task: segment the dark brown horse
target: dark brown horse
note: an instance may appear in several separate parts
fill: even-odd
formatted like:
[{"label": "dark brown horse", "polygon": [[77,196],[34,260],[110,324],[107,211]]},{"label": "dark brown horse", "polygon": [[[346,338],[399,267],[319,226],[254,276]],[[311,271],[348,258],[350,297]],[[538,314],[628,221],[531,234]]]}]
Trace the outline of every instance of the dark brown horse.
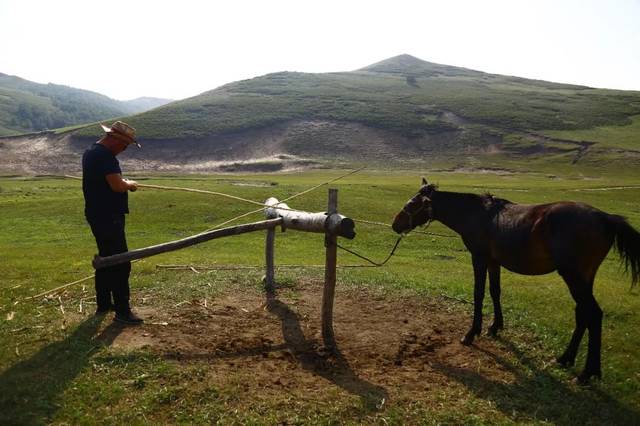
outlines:
[{"label": "dark brown horse", "polygon": [[423,178],[421,189],[394,218],[393,229],[398,233],[404,233],[432,220],[439,221],[460,235],[465,245],[472,255],[475,282],[474,293],[474,316],[471,328],[461,340],[463,344],[471,344],[482,328],[482,310],[487,272],[489,276],[490,292],[494,307],[494,320],[487,333],[494,336],[504,327],[500,299],[500,266],[524,275],[541,275],[557,270],[566,283],[575,302],[575,329],[566,351],[556,360],[564,366],[573,365],[585,330],[589,330],[588,354],[584,370],[578,377],[579,382],[586,383],[593,376],[601,377],[600,357],[602,312],[592,292],[596,272],[614,243],[627,270],[631,271],[632,285],[636,284],[640,275],[640,235],[623,217],[609,214],[585,204],[568,201],[535,205],[521,205],[491,196],[439,191]]}]

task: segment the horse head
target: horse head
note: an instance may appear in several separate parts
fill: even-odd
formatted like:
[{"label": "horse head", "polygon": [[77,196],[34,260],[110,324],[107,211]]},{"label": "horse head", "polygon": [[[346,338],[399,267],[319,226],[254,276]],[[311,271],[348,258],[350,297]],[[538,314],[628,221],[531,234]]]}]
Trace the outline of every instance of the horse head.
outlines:
[{"label": "horse head", "polygon": [[432,195],[436,190],[436,186],[428,183],[423,176],[421,186],[417,194],[410,199],[404,206],[400,212],[396,215],[392,225],[393,230],[399,234],[408,232],[412,230],[416,227],[424,224],[432,220]]}]

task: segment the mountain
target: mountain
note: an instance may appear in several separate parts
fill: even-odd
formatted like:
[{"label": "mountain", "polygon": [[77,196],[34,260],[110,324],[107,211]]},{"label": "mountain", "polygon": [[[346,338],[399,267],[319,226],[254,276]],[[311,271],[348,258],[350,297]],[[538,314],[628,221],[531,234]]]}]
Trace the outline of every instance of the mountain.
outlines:
[{"label": "mountain", "polygon": [[421,60],[410,55],[404,54],[381,61],[363,68],[359,71],[366,71],[380,73],[396,74],[404,77],[408,76],[419,77],[453,76],[464,77],[477,77],[488,76],[488,74],[464,68],[438,64]]},{"label": "mountain", "polygon": [[[317,73],[279,72],[231,83],[191,98],[177,101],[125,119],[137,129],[144,149],[127,151],[128,169],[179,171],[243,170],[252,169],[274,170],[305,166],[311,162],[376,162],[384,165],[416,163],[487,164],[516,160],[531,164],[534,159],[572,164],[605,160],[640,164],[640,143],[637,137],[640,126],[640,92],[600,89],[499,75],[424,61],[409,55],[401,55],[349,72]],[[100,136],[101,130],[96,124],[65,134],[64,143],[56,141],[56,146],[79,151]],[[624,134],[620,140],[606,138],[604,134]],[[57,167],[66,167],[64,162],[50,161]],[[597,139],[590,139],[597,129],[602,129]]]},{"label": "mountain", "polygon": [[203,138],[264,128],[297,120],[313,120],[356,123],[415,137],[460,129],[462,123],[488,126],[501,130],[581,129],[604,125],[629,123],[629,117],[640,113],[640,93],[599,89],[491,74],[427,62],[407,55],[401,55],[352,72],[313,74],[294,72],[281,72],[232,83],[194,97],[173,103],[136,116],[130,120],[147,139]]},{"label": "mountain", "polygon": [[143,112],[172,101],[156,98],[140,98],[129,101],[118,101],[97,93],[61,85],[36,83],[18,77],[0,73],[0,136],[52,129],[98,121]]}]

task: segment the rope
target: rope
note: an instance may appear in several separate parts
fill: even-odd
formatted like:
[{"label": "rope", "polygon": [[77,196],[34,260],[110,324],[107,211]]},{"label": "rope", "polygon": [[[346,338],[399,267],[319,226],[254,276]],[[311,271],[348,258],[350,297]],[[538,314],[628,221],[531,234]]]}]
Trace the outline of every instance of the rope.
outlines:
[{"label": "rope", "polygon": [[[347,248],[341,246],[337,243],[337,247],[378,267],[385,265],[390,259],[394,254],[400,242],[405,235],[406,234],[401,234],[398,238],[393,248],[390,253],[384,261],[379,263],[374,261]],[[389,225],[377,222],[362,221],[364,222],[381,225],[389,226]],[[429,220],[424,226],[424,229],[428,228],[431,224],[433,220]],[[439,235],[434,233],[428,233],[424,231],[416,231],[424,234],[435,235]],[[456,236],[442,235],[448,237],[454,237]],[[362,265],[359,267],[363,267],[367,265]]]},{"label": "rope", "polygon": [[[358,172],[364,169],[366,167],[361,167],[361,168],[353,170],[345,174],[338,177],[322,183],[301,192],[293,195],[279,202],[282,203],[310,192],[322,186],[327,185],[331,183]],[[265,209],[261,208],[259,209],[242,214],[226,221],[208,229],[205,232],[217,229],[221,227],[237,220],[244,217],[263,211]],[[278,207],[278,205],[270,206],[265,205],[267,204],[261,204],[262,206],[277,209],[288,211],[298,211],[295,209],[286,208],[282,207]]]},{"label": "rope", "polygon": [[[280,207],[278,205],[270,206],[266,204],[240,197],[224,193],[213,191],[195,189],[189,188],[165,186],[160,185],[142,184],[138,183],[137,187],[144,188],[181,191],[186,192],[199,193],[220,196],[261,206],[260,209],[241,215],[207,230],[212,230],[248,215],[262,211],[266,207],[288,211],[298,211],[295,209]],[[281,201],[281,203],[300,196],[312,191],[322,186],[326,185],[363,170],[366,167],[361,167],[338,177],[322,183],[299,193],[293,195]],[[73,179],[80,180],[83,178],[69,175],[63,175],[63,177]]]},{"label": "rope", "polygon": [[223,226],[235,221],[239,219],[256,213],[261,212],[265,209],[263,208],[259,208],[261,209],[254,210],[240,215],[225,221],[210,228],[202,232],[206,232],[214,230],[222,227]]},{"label": "rope", "polygon": [[[48,290],[38,294],[24,298],[23,301],[35,299],[44,296],[55,293],[61,290],[76,284],[92,279],[96,275],[94,274],[66,284],[60,286],[50,290]],[[143,260],[141,259],[137,259],[130,262],[135,263]]]},{"label": "rope", "polygon": [[284,199],[280,202],[285,202],[298,197],[314,190],[322,186],[327,185],[343,178],[361,171],[367,167],[365,166],[362,167],[354,170],[348,173],[328,181],[317,185],[311,188]]},{"label": "rope", "polygon": [[[351,254],[372,264],[377,267],[384,266],[390,259],[394,254],[398,246],[404,235],[400,235],[397,240],[393,248],[390,253],[384,261],[379,263],[372,260],[368,258],[338,244],[335,245],[339,248]],[[359,267],[364,267],[367,265],[362,265]],[[355,265],[354,268],[359,265]]]},{"label": "rope", "polygon": [[54,293],[65,288],[88,280],[94,277],[95,273],[91,275],[83,278],[63,285],[47,291],[37,294],[33,296],[27,297],[23,300],[25,301],[38,298],[42,296],[48,295],[50,293]]},{"label": "rope", "polygon": [[[435,233],[417,230],[414,230],[411,232],[424,235],[428,235],[444,237],[451,238],[456,238],[459,236],[453,235]],[[374,225],[387,227],[391,227],[391,225],[384,223],[380,222],[370,221],[359,219],[351,219],[357,222]]]},{"label": "rope", "polygon": [[265,206],[265,204],[251,200],[240,197],[235,196],[228,194],[212,191],[193,189],[188,188],[174,187],[155,185],[141,184],[137,184],[138,187],[155,189],[172,190],[188,192],[207,194],[220,196],[240,201],[256,205]]},{"label": "rope", "polygon": [[[251,200],[219,192],[188,188],[165,186],[158,185],[142,184],[138,183],[137,186],[141,188],[160,189],[167,190],[171,190],[196,193],[200,193],[204,194],[215,195],[232,199],[245,202],[256,205],[265,206],[265,204]],[[83,178],[68,175],[64,175],[64,177],[79,180]]]},{"label": "rope", "polygon": [[[270,207],[283,210],[295,211],[292,209],[288,209],[281,207],[273,206],[269,206],[263,203],[228,194],[219,192],[188,188],[165,186],[160,185],[142,184],[138,183],[137,186],[143,188],[170,190],[215,195],[237,200],[264,207]],[[351,171],[343,175],[317,185],[304,191],[293,195],[281,201],[284,202],[308,193],[320,187],[334,182],[356,173],[366,168],[366,166]],[[69,175],[63,175],[63,177],[80,180],[83,178]]]}]

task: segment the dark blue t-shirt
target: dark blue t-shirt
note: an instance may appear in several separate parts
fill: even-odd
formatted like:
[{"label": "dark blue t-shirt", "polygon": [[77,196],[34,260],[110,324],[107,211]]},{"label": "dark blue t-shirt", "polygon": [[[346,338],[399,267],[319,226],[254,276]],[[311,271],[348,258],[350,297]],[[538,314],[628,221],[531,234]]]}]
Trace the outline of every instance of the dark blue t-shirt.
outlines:
[{"label": "dark blue t-shirt", "polygon": [[107,217],[117,214],[122,214],[129,213],[128,206],[128,196],[127,192],[120,193],[112,190],[109,185],[106,179],[107,175],[121,172],[119,163],[115,156],[103,145],[96,143],[87,149],[84,154],[82,159],[83,177],[83,191],[85,202],[85,216],[89,219],[98,219]]}]

